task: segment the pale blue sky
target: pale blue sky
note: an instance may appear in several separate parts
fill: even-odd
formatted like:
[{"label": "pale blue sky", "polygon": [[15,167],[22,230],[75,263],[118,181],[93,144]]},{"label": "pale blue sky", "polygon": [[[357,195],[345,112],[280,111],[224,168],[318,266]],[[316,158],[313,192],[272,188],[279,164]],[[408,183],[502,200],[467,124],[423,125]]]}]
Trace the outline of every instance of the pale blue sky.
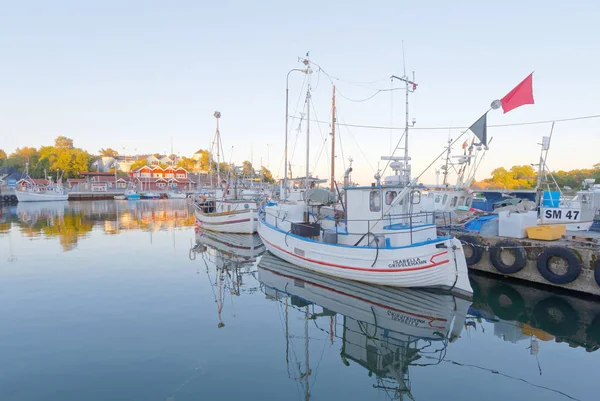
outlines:
[{"label": "pale blue sky", "polygon": [[[299,67],[296,58],[310,50],[312,59],[331,74],[352,81],[384,80],[374,85],[389,89],[389,74],[402,75],[401,40],[405,41],[407,68],[416,71],[419,87],[411,104],[418,127],[468,126],[484,112],[492,100],[503,96],[534,69],[535,105],[522,107],[504,115],[499,111],[489,113],[489,125],[599,114],[599,77],[600,6],[589,2],[505,1],[499,2],[463,1],[340,1],[336,2],[240,1],[33,1],[3,2],[0,22],[0,147],[10,152],[18,146],[50,144],[57,134],[72,137],[76,146],[95,152],[102,147],[126,148],[128,152],[167,152],[173,135],[175,153],[188,156],[198,148],[206,148],[214,134],[213,110],[222,111],[221,130],[228,160],[233,145],[233,160],[239,163],[253,154],[255,164],[269,162],[272,172],[282,174],[285,76],[289,69]],[[600,119],[557,124],[548,164],[552,169],[589,167],[600,160]],[[550,125],[489,129],[494,140],[479,175],[482,179],[496,166],[536,162],[540,137],[548,133]],[[375,168],[380,155],[389,153],[390,131],[355,128],[341,131],[345,157],[354,156],[355,178],[366,184],[374,174],[362,153]],[[354,103],[338,97],[339,119],[350,124],[390,125],[391,95],[384,92],[368,102]],[[420,130],[411,135],[414,174],[427,165],[443,147],[449,132]],[[312,75],[316,115],[329,121],[331,86],[324,74]],[[339,92],[356,100],[370,96],[375,91],[338,81]],[[293,73],[290,80],[291,112],[295,109],[303,77]],[[313,165],[328,127],[313,128]],[[404,125],[400,92],[394,92],[393,124]],[[303,166],[305,136],[301,134],[293,162],[298,173]],[[323,155],[315,173],[327,177],[328,163]],[[435,181],[431,172],[424,181]],[[292,130],[291,147],[297,138]],[[337,163],[341,175],[341,155]]]}]

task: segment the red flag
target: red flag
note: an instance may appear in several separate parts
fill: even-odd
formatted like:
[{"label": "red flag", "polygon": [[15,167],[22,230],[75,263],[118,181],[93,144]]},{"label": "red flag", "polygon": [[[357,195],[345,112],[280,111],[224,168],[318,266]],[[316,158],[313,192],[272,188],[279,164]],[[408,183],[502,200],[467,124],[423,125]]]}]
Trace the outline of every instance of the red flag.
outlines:
[{"label": "red flag", "polygon": [[468,139],[466,139],[462,146],[462,149],[466,149],[468,145]]},{"label": "red flag", "polygon": [[532,73],[520,83],[505,96],[501,99],[501,103],[504,114],[514,109],[523,105],[530,104],[534,104],[533,92],[532,83]]}]

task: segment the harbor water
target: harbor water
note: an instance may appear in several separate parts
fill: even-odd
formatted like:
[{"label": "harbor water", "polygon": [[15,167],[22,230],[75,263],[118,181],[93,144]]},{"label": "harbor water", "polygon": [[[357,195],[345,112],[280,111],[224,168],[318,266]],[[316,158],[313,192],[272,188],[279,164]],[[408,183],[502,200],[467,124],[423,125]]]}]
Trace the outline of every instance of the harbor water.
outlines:
[{"label": "harbor water", "polygon": [[475,293],[472,302],[441,293],[364,286],[313,274],[282,262],[267,253],[257,237],[220,236],[195,230],[195,215],[185,200],[107,201],[8,204],[1,207],[0,230],[0,400],[20,401],[111,400],[353,400],[598,400],[597,368],[600,364],[600,303],[596,300],[481,275],[470,277]]}]

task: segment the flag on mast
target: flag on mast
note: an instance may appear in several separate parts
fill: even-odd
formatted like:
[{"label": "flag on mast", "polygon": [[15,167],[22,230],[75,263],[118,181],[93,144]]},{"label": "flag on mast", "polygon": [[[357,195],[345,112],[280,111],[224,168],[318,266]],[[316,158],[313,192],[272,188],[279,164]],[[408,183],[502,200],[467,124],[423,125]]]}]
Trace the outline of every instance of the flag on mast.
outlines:
[{"label": "flag on mast", "polygon": [[468,128],[479,140],[482,145],[487,146],[487,112]]},{"label": "flag on mast", "polygon": [[532,78],[533,72],[527,77],[500,100],[504,114],[520,106],[530,104],[534,104],[533,92],[532,83]]},{"label": "flag on mast", "polygon": [[462,147],[462,149],[466,149],[468,145],[468,137],[463,144]]}]

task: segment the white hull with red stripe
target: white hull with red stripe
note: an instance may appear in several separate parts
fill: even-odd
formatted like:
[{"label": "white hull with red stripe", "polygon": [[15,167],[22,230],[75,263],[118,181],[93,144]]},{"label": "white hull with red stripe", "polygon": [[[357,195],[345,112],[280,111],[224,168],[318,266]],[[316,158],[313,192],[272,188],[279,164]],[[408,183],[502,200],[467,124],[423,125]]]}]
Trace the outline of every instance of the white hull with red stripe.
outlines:
[{"label": "white hull with red stripe", "polygon": [[223,215],[214,215],[203,213],[197,210],[196,213],[196,218],[198,222],[198,226],[206,230],[229,233],[251,234],[256,232],[257,228],[257,215],[256,211],[246,211]]},{"label": "white hull with red stripe", "polygon": [[257,205],[255,201],[240,200],[218,199],[210,198],[208,199],[202,199],[198,202],[194,203],[196,210],[195,214],[199,227],[206,230],[227,233],[252,234],[257,231]]},{"label": "white hull with red stripe", "polygon": [[266,247],[270,252],[284,260],[310,270],[335,277],[373,284],[400,287],[432,287],[450,289],[460,294],[470,296],[472,291],[468,278],[468,272],[464,254],[460,241],[452,237],[440,237],[406,246],[357,246],[327,243],[291,234],[288,230],[279,228],[269,223],[261,216],[258,221],[258,232]]}]

